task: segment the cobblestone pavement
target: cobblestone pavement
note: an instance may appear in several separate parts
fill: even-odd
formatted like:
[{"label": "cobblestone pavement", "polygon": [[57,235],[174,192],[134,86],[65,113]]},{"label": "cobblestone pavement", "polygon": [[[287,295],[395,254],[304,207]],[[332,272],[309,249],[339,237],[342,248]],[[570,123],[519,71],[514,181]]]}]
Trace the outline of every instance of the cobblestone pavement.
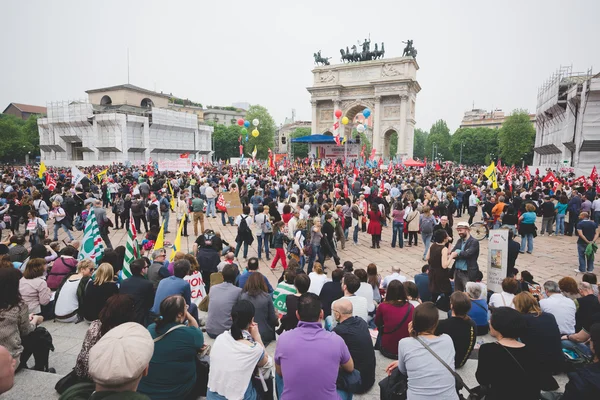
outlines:
[{"label": "cobblestone pavement", "polygon": [[[64,324],[47,321],[43,324],[53,336],[56,349],[50,356],[50,365],[58,370],[56,375],[31,371],[24,371],[17,374],[14,388],[6,394],[0,396],[1,400],[24,399],[58,399],[57,395],[53,388],[57,380],[73,368],[88,326],[86,322],[75,324]],[[391,248],[391,226],[383,229],[381,249],[370,249],[370,235],[360,232],[358,247],[348,242],[345,250],[338,250],[342,261],[352,261],[355,268],[365,268],[371,262],[375,263],[383,276],[390,274],[392,265],[400,265],[403,274],[411,278],[420,271],[422,265],[423,247],[420,237],[418,247]],[[516,265],[519,270],[529,270],[538,282],[542,283],[548,279],[557,280],[565,276],[574,276],[577,265],[576,238],[563,236],[538,236],[535,241],[533,254],[520,254]],[[379,398],[379,390],[377,382],[385,376],[385,368],[391,360],[386,359],[376,350],[377,364],[376,371],[376,384],[367,394],[353,396],[356,399],[374,400]],[[237,228],[228,225],[223,227],[219,218],[205,218],[205,229],[209,228],[222,233],[222,237],[233,246]],[[476,386],[475,373],[477,366],[477,361],[473,359],[458,371],[469,387]],[[260,270],[274,285],[282,272],[281,264],[274,272],[270,268],[270,264],[263,259],[260,263]],[[127,230],[111,230],[110,237],[114,247],[126,244]],[[191,236],[182,238],[182,252],[191,251],[194,242],[193,227],[190,222],[187,229]],[[479,261],[485,280],[487,261],[487,242],[482,240]],[[166,235],[165,241],[174,242],[177,228],[173,213],[170,219],[169,234]],[[562,374],[555,377],[563,390],[567,380],[566,375]],[[248,257],[257,256],[257,241],[249,249]],[[493,341],[492,337],[488,335],[478,338],[479,343]],[[334,267],[334,262],[330,260],[325,262],[329,273]],[[270,354],[274,354],[276,342],[272,342],[267,349]],[[75,239],[81,239],[83,232],[74,232]],[[59,240],[67,239],[65,232],[60,232]],[[213,343],[212,339],[205,335],[206,343]],[[239,263],[244,266],[241,251]],[[454,220],[455,224],[464,218]]]}]

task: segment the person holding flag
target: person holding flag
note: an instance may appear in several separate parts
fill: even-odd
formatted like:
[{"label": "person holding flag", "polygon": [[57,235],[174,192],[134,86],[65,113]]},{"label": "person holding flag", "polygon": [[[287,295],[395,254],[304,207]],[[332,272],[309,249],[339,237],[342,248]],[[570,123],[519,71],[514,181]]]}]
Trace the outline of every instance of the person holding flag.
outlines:
[{"label": "person holding flag", "polygon": [[186,202],[185,195],[181,194],[177,200],[176,206],[175,208],[177,224],[180,227],[177,234],[181,236],[181,232],[183,229],[183,236],[188,237],[187,227],[188,223],[188,203]]}]

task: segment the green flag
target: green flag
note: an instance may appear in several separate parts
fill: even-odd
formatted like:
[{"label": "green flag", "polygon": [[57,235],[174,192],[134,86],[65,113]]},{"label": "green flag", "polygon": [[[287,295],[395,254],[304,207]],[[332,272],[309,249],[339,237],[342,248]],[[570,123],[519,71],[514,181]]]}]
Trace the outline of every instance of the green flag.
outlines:
[{"label": "green flag", "polygon": [[79,253],[79,260],[89,259],[93,261],[98,265],[104,253],[104,248],[93,208],[92,208],[88,216],[85,227],[84,234]]}]

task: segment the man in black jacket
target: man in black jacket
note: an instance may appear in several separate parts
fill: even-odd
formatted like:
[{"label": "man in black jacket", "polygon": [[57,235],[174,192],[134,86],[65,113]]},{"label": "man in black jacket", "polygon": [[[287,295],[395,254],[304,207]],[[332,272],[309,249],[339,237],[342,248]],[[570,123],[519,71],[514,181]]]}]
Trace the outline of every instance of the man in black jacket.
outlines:
[{"label": "man in black jacket", "polygon": [[337,253],[335,245],[335,229],[332,222],[333,217],[331,213],[327,213],[325,216],[325,222],[322,228],[323,237],[321,243],[322,250],[324,255],[330,255],[334,260],[336,266],[340,266],[340,259]]},{"label": "man in black jacket", "polygon": [[[376,360],[372,340],[367,323],[361,317],[353,316],[353,307],[351,302],[345,299],[337,300],[332,308],[332,313],[337,322],[334,332],[342,338],[346,344],[354,362],[355,369],[359,371],[361,376],[361,382],[360,389],[355,393],[364,393],[371,389],[375,380],[375,374]],[[346,389],[340,385],[341,380],[338,374],[337,386],[340,391]]]},{"label": "man in black jacket", "polygon": [[460,221],[457,225],[457,230],[460,237],[456,243],[450,255],[455,261],[455,271],[454,280],[455,284],[454,291],[465,291],[467,281],[475,282],[479,269],[477,261],[479,254],[479,242],[470,235],[470,227],[468,223]]},{"label": "man in black jacket", "polygon": [[153,306],[155,294],[153,284],[144,277],[144,273],[147,273],[149,265],[142,259],[137,259],[130,264],[130,268],[132,276],[122,281],[120,288],[120,294],[130,295],[134,301],[134,309],[135,317],[134,321],[146,326],[149,324],[148,318],[149,310]]}]

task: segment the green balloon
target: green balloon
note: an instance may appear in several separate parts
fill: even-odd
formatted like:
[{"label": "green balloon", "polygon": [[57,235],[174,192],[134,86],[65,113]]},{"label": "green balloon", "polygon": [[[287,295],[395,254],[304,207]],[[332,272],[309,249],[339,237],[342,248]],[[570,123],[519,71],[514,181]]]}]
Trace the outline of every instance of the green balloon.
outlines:
[{"label": "green balloon", "polygon": [[248,131],[247,130],[245,127],[243,128],[241,128],[241,133],[245,135],[246,135]]}]

